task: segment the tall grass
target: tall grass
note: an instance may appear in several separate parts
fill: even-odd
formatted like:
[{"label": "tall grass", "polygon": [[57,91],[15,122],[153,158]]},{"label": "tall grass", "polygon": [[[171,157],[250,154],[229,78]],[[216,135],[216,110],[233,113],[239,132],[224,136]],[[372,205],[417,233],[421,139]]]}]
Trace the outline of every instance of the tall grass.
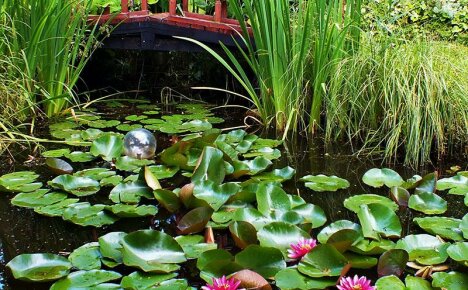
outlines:
[{"label": "tall grass", "polygon": [[455,144],[468,144],[468,58],[467,60],[468,48],[460,45],[437,42],[420,41],[382,48],[375,44],[340,62],[337,67],[337,73],[332,77],[326,103],[327,122],[326,127],[326,139],[331,140],[346,136],[352,140],[360,139],[364,144],[363,149],[374,150],[383,150],[385,157],[395,159],[401,152],[404,156],[404,162],[414,166],[431,160],[431,152],[437,153],[439,157],[445,155]]},{"label": "tall grass", "polygon": [[7,46],[2,47],[2,58],[9,58],[21,60],[14,65],[21,70],[17,76],[19,80],[23,80],[23,86],[29,93],[29,103],[39,104],[48,117],[59,113],[66,108],[78,102],[74,88],[85,65],[95,47],[97,26],[91,26],[87,25],[88,12],[92,1],[82,0],[61,1],[57,0],[0,0],[0,16],[4,25],[9,28],[6,33],[11,40]]}]

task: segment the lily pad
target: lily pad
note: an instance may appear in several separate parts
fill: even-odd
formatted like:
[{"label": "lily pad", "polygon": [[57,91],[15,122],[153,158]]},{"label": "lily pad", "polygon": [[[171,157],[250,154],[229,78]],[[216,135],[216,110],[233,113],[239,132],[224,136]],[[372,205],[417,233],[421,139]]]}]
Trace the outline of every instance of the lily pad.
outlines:
[{"label": "lily pad", "polygon": [[65,209],[63,215],[63,219],[74,223],[83,226],[89,226],[100,227],[106,225],[112,224],[119,219],[114,216],[103,211],[105,207],[104,205],[92,205],[87,202],[82,202],[78,203],[72,204]]},{"label": "lily pad", "polygon": [[460,224],[459,228],[460,228],[462,232],[465,239],[468,239],[468,214],[466,214],[463,218],[461,223]]},{"label": "lily pad", "polygon": [[447,252],[450,257],[454,260],[463,264],[467,267],[468,267],[468,242],[458,242],[456,243],[451,245],[447,248]]},{"label": "lily pad", "polygon": [[409,208],[422,212],[426,214],[441,214],[447,212],[447,202],[442,198],[435,193],[427,192],[422,192],[420,193],[411,195],[408,205],[409,205]]},{"label": "lily pad", "polygon": [[139,203],[142,197],[149,199],[153,198],[152,190],[147,186],[145,182],[139,181],[134,181],[136,182],[121,183],[112,189],[109,195],[109,199],[116,203],[122,203],[135,204]]},{"label": "lily pad", "polygon": [[292,178],[296,172],[295,169],[292,168],[288,166],[281,169],[276,169],[270,172],[263,172],[252,177],[252,179],[262,181],[272,181],[283,182]]},{"label": "lily pad", "polygon": [[286,268],[286,263],[284,259],[281,251],[275,248],[258,246],[259,245],[251,245],[239,253],[235,257],[235,262],[240,265],[247,269],[251,269],[265,278],[268,278],[273,276],[281,270]]},{"label": "lily pad", "polygon": [[200,157],[199,164],[194,171],[191,179],[193,183],[197,181],[208,180],[215,184],[220,184],[223,182],[225,175],[223,155],[223,152],[218,149],[211,147],[205,147],[201,156]]},{"label": "lily pad", "polygon": [[76,249],[72,252],[68,258],[74,267],[80,270],[86,270],[101,269],[101,258],[102,256],[99,250],[99,243],[93,242],[84,245]]},{"label": "lily pad", "polygon": [[[4,191],[13,192],[19,192],[34,191],[39,188],[24,191],[25,187],[29,188],[32,183],[33,185],[39,176],[39,175],[34,172],[30,171],[21,171],[17,172],[6,174],[0,177],[0,190]],[[40,188],[42,186],[42,185],[38,187]]]},{"label": "lily pad", "polygon": [[381,278],[377,280],[376,284],[375,284],[377,289],[382,290],[406,290],[406,288],[403,282],[397,277],[393,275],[389,275],[391,276],[386,276]]},{"label": "lily pad", "polygon": [[432,286],[434,287],[438,287],[446,289],[455,290],[462,290],[466,289],[466,285],[468,285],[468,276],[466,273],[456,272],[451,272],[447,273],[443,272],[438,272],[433,274],[433,279]]},{"label": "lily pad", "polygon": [[399,206],[406,207],[408,206],[408,202],[410,197],[409,191],[402,187],[392,187],[390,191],[390,195],[391,197]]},{"label": "lily pad", "polygon": [[[66,198],[68,199],[64,199],[61,201],[50,205],[40,206],[34,207],[34,211],[39,214],[44,215],[50,217],[61,217],[66,208],[70,205],[79,202],[79,199],[75,198],[70,199]],[[37,203],[38,198],[34,201]],[[38,199],[44,198],[44,196]]]},{"label": "lily pad", "polygon": [[34,192],[22,193],[17,194],[11,201],[12,204],[16,206],[29,208],[33,208],[51,205],[59,203],[67,198],[67,194],[58,192],[54,192],[48,193],[50,191],[47,189],[40,189]]},{"label": "lily pad", "polygon": [[448,178],[444,178],[437,181],[437,189],[440,190],[445,190],[449,189],[449,193],[452,194],[460,195],[464,195],[468,194],[468,176],[459,173],[455,176]]},{"label": "lily pad", "polygon": [[258,243],[257,232],[254,226],[247,222],[241,221],[235,221],[228,226],[234,241],[239,248],[243,249],[250,245]]},{"label": "lily pad", "polygon": [[97,157],[102,157],[105,161],[110,161],[115,158],[117,158],[121,156],[124,150],[124,144],[123,139],[119,136],[109,134],[105,134],[94,140],[92,144],[90,149],[90,153]]},{"label": "lily pad", "polygon": [[73,162],[87,162],[91,161],[95,159],[95,156],[88,152],[76,151],[69,153],[64,156]]},{"label": "lily pad", "polygon": [[83,177],[87,177],[93,179],[97,181],[100,181],[108,177],[115,176],[116,174],[117,173],[106,168],[90,168],[92,169],[87,169],[74,173],[74,176]]},{"label": "lily pad", "polygon": [[50,170],[57,174],[69,174],[73,173],[74,170],[72,166],[67,162],[61,159],[57,158],[47,158],[45,163]]},{"label": "lily pad", "polygon": [[66,148],[61,149],[49,150],[41,153],[42,156],[48,158],[58,158],[63,157],[68,154],[70,153],[70,149]]},{"label": "lily pad", "polygon": [[340,178],[336,176],[328,176],[320,174],[321,175],[308,175],[301,178],[302,181],[305,181],[305,186],[313,190],[318,192],[331,191],[336,191],[340,189],[347,189],[350,185],[348,181],[344,179]]},{"label": "lily pad", "polygon": [[122,232],[112,232],[99,237],[98,241],[101,254],[103,257],[111,259],[121,264],[123,260],[122,255],[122,248],[121,241],[123,237],[127,235],[126,233]]},{"label": "lily pad", "polygon": [[153,272],[155,271],[165,273],[173,272],[179,268],[178,263],[186,262],[186,258],[182,248],[173,237],[161,232],[150,230],[141,230],[129,234],[124,237],[121,242],[123,248],[122,252],[124,264],[128,266],[135,266],[147,272]]},{"label": "lily pad", "polygon": [[280,289],[289,290],[295,290],[299,289],[303,290],[316,289],[325,289],[328,287],[333,287],[336,283],[336,278],[312,278],[304,275],[298,272],[297,269],[287,268],[277,273],[275,277],[276,284]]},{"label": "lily pad", "polygon": [[213,212],[212,208],[206,207],[198,207],[185,214],[182,219],[178,223],[177,227],[182,234],[188,234],[201,232],[203,230],[210,219]]},{"label": "lily pad", "polygon": [[404,181],[398,173],[390,169],[386,168],[381,169],[373,168],[366,172],[362,178],[363,182],[368,185],[376,188],[381,187],[385,185],[388,187],[398,186],[402,185]]},{"label": "lily pad", "polygon": [[177,167],[168,167],[164,165],[154,165],[148,167],[149,169],[159,180],[164,179],[170,178],[174,176],[179,170],[179,168]]},{"label": "lily pad", "polygon": [[361,205],[359,210],[357,214],[361,224],[364,237],[373,239],[378,240],[382,237],[387,237],[392,238],[401,236],[402,229],[400,221],[398,217],[391,208],[384,205],[375,203],[372,203],[367,205],[365,204]]},{"label": "lily pad", "polygon": [[321,244],[325,244],[327,243],[329,238],[336,233],[343,230],[347,230],[354,231],[357,235],[358,236],[363,237],[362,232],[361,226],[360,225],[347,220],[340,220],[335,222],[334,222],[322,229],[318,235],[317,234],[317,239]]},{"label": "lily pad", "polygon": [[443,238],[450,239],[456,241],[463,241],[463,233],[459,228],[461,220],[453,218],[441,217],[425,217],[423,218],[414,218],[414,222],[428,233],[440,236]]},{"label": "lily pad", "polygon": [[398,241],[396,247],[398,249],[402,249],[408,252],[410,261],[416,261],[423,265],[431,265],[440,264],[446,261],[448,257],[447,248],[450,244],[448,243],[444,243],[434,236],[429,235],[425,234],[420,234],[418,235],[409,235]]},{"label": "lily pad", "polygon": [[170,212],[175,212],[180,208],[181,204],[181,202],[178,196],[173,192],[169,190],[159,189],[154,191],[153,192],[153,193],[156,199],[160,204],[161,205]]},{"label": "lily pad", "polygon": [[169,280],[176,277],[178,273],[161,274],[147,273],[136,271],[127,276],[123,277],[121,282],[121,286],[125,289],[135,290],[146,289],[151,289],[154,287],[160,286],[162,282]]},{"label": "lily pad", "polygon": [[379,277],[385,276],[394,275],[398,277],[402,275],[405,269],[407,263],[409,259],[409,255],[405,250],[399,249],[393,249],[388,251],[381,255],[379,259],[377,272],[378,272]]},{"label": "lily pad", "polygon": [[12,271],[14,278],[27,281],[40,282],[53,281],[68,275],[73,265],[64,257],[52,254],[23,254],[13,258],[6,266]]},{"label": "lily pad", "polygon": [[259,242],[260,240],[260,245],[266,247],[272,247],[280,249],[286,257],[287,250],[293,242],[295,243],[301,239],[299,238],[310,238],[309,234],[302,230],[296,226],[285,222],[273,222],[261,228],[257,235]]},{"label": "lily pad", "polygon": [[149,165],[154,164],[154,160],[140,159],[136,159],[131,157],[125,156],[121,157],[117,157],[115,162],[115,166],[118,170],[127,171],[136,171],[140,169],[142,167]]},{"label": "lily pad", "polygon": [[427,281],[424,279],[420,277],[416,277],[409,275],[405,277],[406,290],[433,290],[433,289],[429,281]]},{"label": "lily pad", "polygon": [[201,181],[195,182],[195,186],[193,191],[193,195],[197,198],[206,201],[211,208],[216,211],[223,205],[227,202],[230,197],[234,195],[240,190],[240,186],[236,183],[227,183],[219,185],[212,181],[208,180],[199,180]]},{"label": "lily pad", "polygon": [[85,289],[93,289],[97,290],[110,289],[120,289],[115,286],[111,285],[106,286],[105,282],[116,280],[121,278],[121,274],[112,271],[100,270],[91,270],[89,271],[77,271],[70,274],[66,277],[56,282],[51,286],[50,290],[62,290]]},{"label": "lily pad", "polygon": [[116,120],[105,120],[99,119],[101,120],[97,120],[90,122],[87,123],[88,126],[94,128],[101,129],[115,127],[121,123],[120,121]]},{"label": "lily pad", "polygon": [[339,276],[343,274],[348,270],[350,266],[347,259],[339,252],[332,246],[328,245],[319,245],[314,247],[310,252],[303,257],[298,266],[298,271],[301,273],[314,278],[328,277],[332,277]]},{"label": "lily pad", "polygon": [[364,204],[368,205],[369,204],[380,204],[389,208],[394,211],[398,211],[398,205],[390,199],[386,197],[378,195],[372,194],[360,194],[362,195],[357,195],[347,198],[344,202],[344,206],[348,209],[356,213],[360,210],[360,206]]},{"label": "lily pad", "polygon": [[61,175],[48,182],[50,186],[59,189],[63,190],[79,197],[92,195],[96,193],[100,190],[100,186],[99,182],[90,178],[84,177],[80,177],[69,175]]},{"label": "lily pad", "polygon": [[200,255],[204,252],[211,250],[217,249],[218,244],[214,243],[205,243],[205,238],[200,235],[189,235],[185,236],[177,236],[175,239],[183,249],[185,254],[188,259],[198,259]]},{"label": "lily pad", "polygon": [[114,205],[110,206],[109,205],[106,209],[110,210],[112,213],[119,217],[124,218],[131,218],[147,216],[155,216],[158,211],[157,207],[150,205],[143,205],[139,206],[135,205],[117,204]]}]

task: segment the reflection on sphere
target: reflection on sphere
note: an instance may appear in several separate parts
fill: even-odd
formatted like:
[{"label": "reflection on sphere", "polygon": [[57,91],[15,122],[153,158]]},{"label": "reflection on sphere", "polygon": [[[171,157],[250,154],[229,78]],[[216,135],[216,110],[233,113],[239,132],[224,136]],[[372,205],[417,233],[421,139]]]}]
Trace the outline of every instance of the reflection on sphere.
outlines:
[{"label": "reflection on sphere", "polygon": [[153,134],[149,131],[145,129],[136,129],[129,132],[125,135],[124,142],[125,155],[132,158],[141,159],[149,159],[154,157],[156,149],[157,143],[156,145],[156,140]]}]

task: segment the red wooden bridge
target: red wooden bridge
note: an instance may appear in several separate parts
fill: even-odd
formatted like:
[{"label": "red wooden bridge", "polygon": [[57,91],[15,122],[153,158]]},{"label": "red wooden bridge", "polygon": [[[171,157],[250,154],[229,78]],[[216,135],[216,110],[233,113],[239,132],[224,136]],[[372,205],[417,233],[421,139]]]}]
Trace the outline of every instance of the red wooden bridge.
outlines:
[{"label": "red wooden bridge", "polygon": [[217,45],[220,41],[226,45],[231,46],[235,44],[233,38],[238,37],[240,30],[239,21],[227,17],[227,0],[215,0],[214,15],[208,15],[190,12],[188,0],[182,0],[181,6],[178,6],[177,0],[170,0],[167,9],[168,12],[162,13],[151,13],[148,4],[148,0],[141,0],[141,6],[131,5],[130,0],[121,0],[121,12],[117,14],[110,14],[108,7],[101,16],[91,16],[90,21],[97,21],[102,24],[109,23],[116,26],[109,37],[103,43],[104,47],[117,49],[158,50],[162,51],[177,50],[200,50],[200,47],[190,42],[174,38],[173,36],[189,37],[205,43],[209,45]]}]

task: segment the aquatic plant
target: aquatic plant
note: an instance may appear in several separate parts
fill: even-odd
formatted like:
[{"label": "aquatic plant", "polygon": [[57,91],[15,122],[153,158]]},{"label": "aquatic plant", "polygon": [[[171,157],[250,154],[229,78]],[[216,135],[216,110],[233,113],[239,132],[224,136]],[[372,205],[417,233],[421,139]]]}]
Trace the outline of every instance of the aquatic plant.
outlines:
[{"label": "aquatic plant", "polygon": [[241,282],[241,281],[236,280],[233,278],[228,279],[224,276],[220,277],[222,278],[213,278],[213,280],[212,284],[206,284],[208,285],[202,287],[203,290],[237,290]]},{"label": "aquatic plant", "polygon": [[353,277],[342,277],[340,280],[340,285],[336,285],[339,290],[375,290],[376,288],[372,286],[371,285],[371,281],[364,276],[358,277],[360,276],[356,275]]}]

